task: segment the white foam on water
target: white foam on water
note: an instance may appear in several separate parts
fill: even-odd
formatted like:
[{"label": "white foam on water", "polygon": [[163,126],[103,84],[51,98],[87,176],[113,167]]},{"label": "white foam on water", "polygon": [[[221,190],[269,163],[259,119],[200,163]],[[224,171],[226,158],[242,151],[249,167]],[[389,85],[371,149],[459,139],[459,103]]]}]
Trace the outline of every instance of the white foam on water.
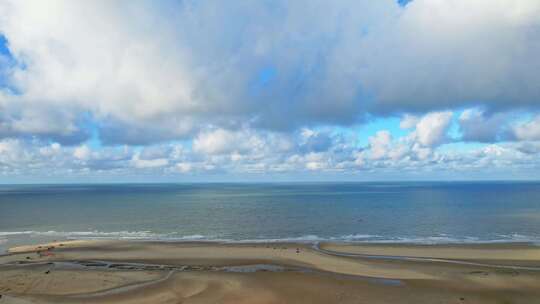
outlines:
[{"label": "white foam on water", "polygon": [[264,237],[243,239],[225,238],[216,236],[208,236],[199,234],[187,235],[180,235],[174,232],[168,233],[157,233],[150,231],[118,231],[112,232],[92,231],[7,231],[5,232],[0,232],[0,244],[6,243],[10,238],[20,236],[27,236],[29,239],[43,237],[52,237],[70,239],[104,239],[162,241],[209,241],[239,243],[257,243],[288,242],[311,243],[327,241],[338,242],[376,243],[431,244],[464,244],[487,243],[501,243],[524,242],[536,244],[540,244],[540,236],[530,236],[519,234],[496,235],[496,238],[486,239],[470,236],[456,237],[446,234],[440,234],[435,236],[421,237],[405,237],[401,236],[389,237],[379,235],[363,234],[351,234],[339,236],[323,237],[311,234],[294,237],[272,238],[268,238]]},{"label": "white foam on water", "polygon": [[348,234],[350,235],[346,235],[339,237],[332,237],[328,239],[333,240],[348,240],[352,241],[359,240],[367,240],[372,239],[381,238],[383,237],[378,235],[362,234]]},{"label": "white foam on water", "polygon": [[122,238],[154,238],[165,237],[171,234],[161,234],[153,233],[150,231],[123,231],[113,232],[91,231],[71,231],[67,232],[63,231],[12,231],[10,232],[0,232],[0,236],[13,236],[20,235],[39,236],[62,237],[70,238],[85,237],[99,237]]},{"label": "white foam on water", "polygon": [[4,236],[17,235],[22,235],[31,234],[35,232],[33,231],[15,231],[13,232],[0,232],[0,236]]}]

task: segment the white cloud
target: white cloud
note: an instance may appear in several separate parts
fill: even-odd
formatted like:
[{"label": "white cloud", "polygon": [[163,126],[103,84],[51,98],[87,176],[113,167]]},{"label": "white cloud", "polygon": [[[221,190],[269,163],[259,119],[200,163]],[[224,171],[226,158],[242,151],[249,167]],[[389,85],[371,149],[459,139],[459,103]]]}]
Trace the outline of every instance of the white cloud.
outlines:
[{"label": "white cloud", "polygon": [[[130,175],[148,171],[170,174],[209,172],[277,172],[385,170],[407,170],[413,168],[460,170],[467,168],[520,166],[524,161],[535,163],[540,137],[540,117],[515,125],[513,113],[536,114],[540,104],[540,56],[540,2],[536,0],[460,0],[446,1],[414,0],[403,9],[394,1],[304,1],[200,1],[124,3],[98,0],[89,2],[79,1],[4,1],[0,3],[0,29],[14,58],[0,58],[0,171],[6,174],[27,174],[56,167],[61,172],[111,172]],[[506,142],[474,151],[446,151],[453,110],[466,108],[458,121],[463,141]],[[357,126],[372,117],[401,115],[407,113],[400,122],[404,137],[384,130],[347,136],[355,130],[334,127]],[[96,147],[87,141],[97,135],[104,147]],[[370,136],[368,144],[359,148],[358,143]]]},{"label": "white cloud", "polygon": [[[361,121],[365,114],[429,111],[481,104],[494,110],[526,106],[538,107],[540,58],[539,30],[540,2],[533,0],[504,1],[469,0],[441,1],[415,0],[402,9],[395,1],[286,1],[250,3],[188,0],[177,3],[162,2],[125,4],[107,1],[57,1],[52,4],[35,1],[4,1],[0,6],[0,31],[8,38],[10,50],[18,63],[5,69],[10,89],[0,92],[0,136],[16,137],[26,133],[71,144],[88,140],[87,119],[97,124],[103,141],[109,144],[145,144],[189,137],[211,126],[228,129],[248,121],[253,127],[277,130],[291,130],[314,125],[348,125]],[[275,70],[274,76],[261,79],[261,73],[269,69]]]},{"label": "white cloud", "polygon": [[62,149],[61,145],[58,143],[53,143],[48,146],[43,147],[39,148],[39,152],[44,156],[53,156],[57,155],[61,153]]},{"label": "white cloud", "polygon": [[[361,74],[364,85],[371,89],[377,97],[377,108],[390,112],[400,109],[407,111],[422,111],[482,104],[491,109],[512,108],[523,106],[537,107],[540,91],[538,70],[540,61],[534,54],[540,52],[539,31],[540,2],[533,0],[508,1],[504,0],[487,0],[469,1],[465,0],[445,1],[415,0],[407,5],[406,9],[392,22],[373,30],[364,45],[368,46],[358,55],[359,61],[365,64],[363,71],[371,73]],[[375,69],[381,66],[385,69]]]},{"label": "white cloud", "polygon": [[193,147],[194,151],[199,152],[210,154],[216,154],[229,151],[233,147],[227,139],[229,139],[232,137],[231,133],[225,130],[220,129],[212,132],[206,132],[197,136],[193,141]]},{"label": "white cloud", "polygon": [[73,154],[75,158],[82,160],[87,160],[90,158],[91,154],[91,150],[85,144],[74,149]]},{"label": "white cloud", "polygon": [[483,111],[477,108],[471,108],[463,111],[459,118],[459,126],[462,133],[462,141],[493,142],[505,140],[508,140],[510,136],[508,128],[509,123],[513,120],[514,113],[508,112],[493,113],[487,114]]},{"label": "white cloud", "polygon": [[139,153],[136,153],[131,160],[131,163],[133,167],[141,169],[148,168],[155,168],[164,167],[168,165],[169,163],[168,159],[164,158],[148,159],[141,159]]},{"label": "white cloud", "polygon": [[[273,144],[278,136],[267,131],[246,130],[239,134],[249,134],[256,137],[261,142],[253,149],[245,149],[240,153],[233,150],[216,154],[210,154],[199,152],[179,144],[165,144],[136,149],[128,147],[104,147],[92,149],[87,146],[70,147],[33,140],[0,140],[0,178],[11,178],[23,175],[79,178],[83,176],[137,176],[143,172],[148,176],[167,176],[172,179],[188,173],[192,176],[211,173],[230,174],[292,174],[315,172],[321,177],[337,172],[341,174],[361,174],[368,177],[374,174],[389,174],[403,178],[422,172],[445,172],[449,174],[459,174],[459,172],[489,172],[495,170],[513,170],[521,168],[525,170],[540,169],[540,149],[537,142],[527,142],[494,144],[466,150],[444,149],[436,146],[430,147],[420,144],[415,135],[415,129],[400,137],[395,138],[386,130],[378,131],[371,137],[367,146],[360,148],[336,138],[332,140],[332,146],[321,152],[309,151],[298,145],[290,150],[283,150]],[[305,135],[298,133],[295,138],[300,142]]]},{"label": "white cloud", "polygon": [[453,114],[452,112],[434,112],[426,115],[420,119],[416,125],[416,130],[415,134],[418,141],[422,145],[427,147],[431,147],[436,146],[442,143],[446,140],[448,130],[450,126],[451,121]]},{"label": "white cloud", "polygon": [[437,161],[439,155],[435,151],[436,148],[447,141],[447,133],[450,126],[453,112],[434,112],[426,114],[422,117],[417,117],[409,115],[404,115],[400,123],[400,127],[412,130],[406,135],[398,138],[393,138],[392,134],[386,130],[379,131],[373,136],[369,138],[369,144],[367,148],[354,154],[355,164],[363,168],[374,167],[392,167],[396,168],[400,167],[417,166],[423,166],[422,162]]},{"label": "white cloud", "polygon": [[386,157],[389,151],[392,141],[392,137],[389,131],[384,130],[382,131],[378,131],[375,136],[369,138],[370,147],[371,153],[371,158],[376,159],[380,159]]},{"label": "white cloud", "polygon": [[418,122],[419,118],[416,116],[408,114],[405,114],[401,121],[400,122],[400,128],[405,129],[410,129],[415,127]]},{"label": "white cloud", "polygon": [[540,140],[540,114],[529,121],[524,123],[518,124],[513,128],[514,133],[516,138],[520,140]]},{"label": "white cloud", "polygon": [[223,129],[215,129],[217,130],[206,131],[199,134],[197,136],[193,141],[193,151],[208,154],[223,154],[233,152],[240,152],[252,148],[256,148],[256,145],[261,143],[256,136],[244,131],[236,132]]},{"label": "white cloud", "polygon": [[305,151],[309,151],[320,152],[328,150],[332,146],[333,142],[332,141],[333,139],[331,135],[325,132],[312,130],[313,129],[303,128],[300,132],[301,138],[301,142],[299,143]]},{"label": "white cloud", "polygon": [[6,140],[0,141],[0,163],[3,163],[5,165],[15,165],[24,161],[26,155],[25,150],[20,140],[13,139]]},{"label": "white cloud", "polygon": [[178,163],[177,165],[176,163],[176,168],[177,168],[179,172],[184,173],[190,172],[192,169],[192,165],[188,163]]}]

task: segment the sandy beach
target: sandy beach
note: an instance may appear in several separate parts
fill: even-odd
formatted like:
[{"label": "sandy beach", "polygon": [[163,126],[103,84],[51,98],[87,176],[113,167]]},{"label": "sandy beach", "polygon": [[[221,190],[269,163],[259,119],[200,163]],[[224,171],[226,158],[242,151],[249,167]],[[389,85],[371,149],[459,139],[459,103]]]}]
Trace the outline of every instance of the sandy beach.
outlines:
[{"label": "sandy beach", "polygon": [[540,247],[524,244],[448,245],[360,244],[326,243],[318,244],[268,243],[230,244],[196,242],[183,243],[117,241],[71,241],[11,248],[8,254],[0,256],[0,303],[502,303],[540,303]]}]

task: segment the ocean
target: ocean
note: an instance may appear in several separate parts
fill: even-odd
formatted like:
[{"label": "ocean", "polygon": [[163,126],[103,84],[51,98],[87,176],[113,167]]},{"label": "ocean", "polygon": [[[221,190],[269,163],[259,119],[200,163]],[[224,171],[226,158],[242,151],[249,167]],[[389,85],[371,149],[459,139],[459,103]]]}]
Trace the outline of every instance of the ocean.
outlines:
[{"label": "ocean", "polygon": [[374,183],[332,183],[158,184],[24,185],[0,185],[0,253],[12,246],[67,239],[124,239],[178,241],[198,241],[209,240],[231,242],[264,241],[282,241],[315,242],[324,240],[354,242],[441,243],[528,242],[540,243],[540,182],[394,182]]}]

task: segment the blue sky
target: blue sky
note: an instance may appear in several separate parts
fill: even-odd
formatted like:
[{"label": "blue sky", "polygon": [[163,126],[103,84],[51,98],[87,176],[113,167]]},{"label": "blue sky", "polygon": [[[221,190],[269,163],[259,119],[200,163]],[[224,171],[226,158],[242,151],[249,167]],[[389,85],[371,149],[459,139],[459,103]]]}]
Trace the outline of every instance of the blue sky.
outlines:
[{"label": "blue sky", "polygon": [[0,131],[0,182],[249,181],[539,179],[540,165],[540,44],[540,2],[533,0],[376,1],[213,1],[200,1],[142,1],[125,8],[126,3],[104,1],[82,2],[59,1],[53,8],[39,1],[6,1],[0,5]]}]

